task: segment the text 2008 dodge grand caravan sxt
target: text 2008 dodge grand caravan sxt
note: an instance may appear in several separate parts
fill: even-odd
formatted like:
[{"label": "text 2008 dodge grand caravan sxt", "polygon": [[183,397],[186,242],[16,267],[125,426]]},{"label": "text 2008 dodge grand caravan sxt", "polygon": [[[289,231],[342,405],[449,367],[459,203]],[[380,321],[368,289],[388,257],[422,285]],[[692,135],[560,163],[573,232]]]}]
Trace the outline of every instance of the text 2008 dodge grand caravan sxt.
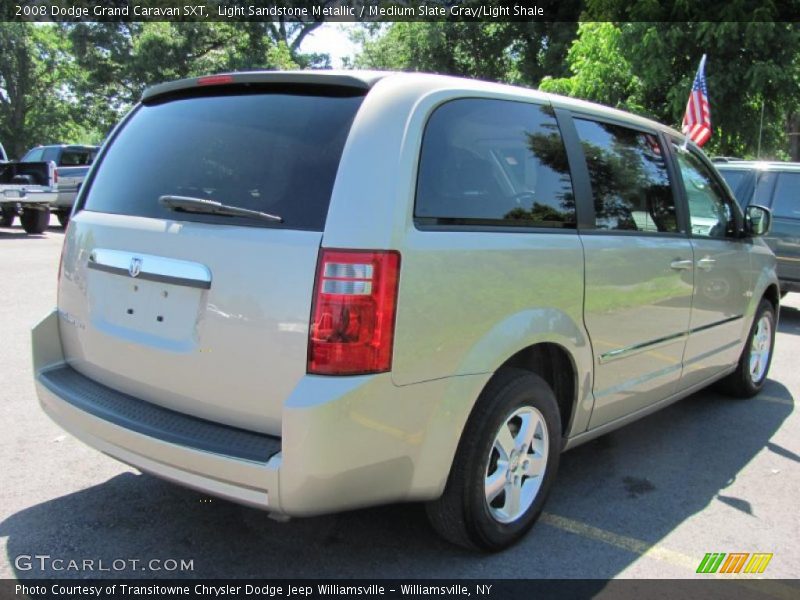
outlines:
[{"label": "text 2008 dodge grand caravan sxt", "polygon": [[764,385],[771,359],[779,300],[774,257],[759,237],[769,226],[770,212],[756,205],[744,216],[705,155],[669,127],[604,107],[501,85],[421,74],[270,72],[210,76],[152,87],[106,143],[79,197],[64,244],[57,309],[33,330],[36,383],[42,407],[54,420],[88,444],[139,469],[208,493],[285,515],[309,515],[395,501],[427,501],[433,526],[449,540],[486,549],[500,549],[518,539],[539,516],[564,450],[652,412],[717,380],[737,396],[753,396]]}]

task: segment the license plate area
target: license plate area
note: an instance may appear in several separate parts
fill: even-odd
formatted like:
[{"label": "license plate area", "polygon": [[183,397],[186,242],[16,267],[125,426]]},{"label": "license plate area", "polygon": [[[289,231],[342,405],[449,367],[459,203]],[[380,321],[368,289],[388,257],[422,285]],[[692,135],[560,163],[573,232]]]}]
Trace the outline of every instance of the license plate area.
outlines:
[{"label": "license plate area", "polygon": [[130,342],[177,351],[191,351],[197,344],[199,335],[198,327],[203,301],[210,286],[210,272],[200,264],[126,252],[95,250],[91,255],[87,271],[87,283],[91,322],[96,329]]},{"label": "license plate area", "polygon": [[25,192],[20,190],[14,189],[4,190],[3,194],[6,199],[20,199],[25,197]]}]

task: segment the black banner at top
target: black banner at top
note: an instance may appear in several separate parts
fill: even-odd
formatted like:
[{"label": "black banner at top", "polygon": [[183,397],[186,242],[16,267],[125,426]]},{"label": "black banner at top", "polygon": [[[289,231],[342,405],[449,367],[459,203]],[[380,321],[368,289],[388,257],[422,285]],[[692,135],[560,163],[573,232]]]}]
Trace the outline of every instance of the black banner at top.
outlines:
[{"label": "black banner at top", "polygon": [[766,4],[758,0],[740,0],[731,2],[728,9],[710,14],[703,13],[701,2],[663,2],[633,9],[625,0],[452,0],[4,0],[0,9],[0,21],[80,22],[117,21],[177,21],[198,22],[289,21],[376,22],[403,21],[548,22],[580,20],[609,21],[778,21],[800,21],[800,0],[788,0]]}]

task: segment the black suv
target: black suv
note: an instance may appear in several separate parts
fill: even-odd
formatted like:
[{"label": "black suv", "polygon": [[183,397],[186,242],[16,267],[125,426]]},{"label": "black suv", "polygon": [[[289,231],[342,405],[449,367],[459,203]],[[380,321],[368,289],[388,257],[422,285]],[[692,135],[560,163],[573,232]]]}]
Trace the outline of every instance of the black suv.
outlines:
[{"label": "black suv", "polygon": [[778,272],[782,293],[791,292],[800,292],[800,163],[776,162],[760,162],[721,158],[714,159],[715,165],[733,191],[738,202],[743,208],[749,204],[755,204],[771,208],[773,215],[771,231],[767,235],[765,239],[778,259]]}]

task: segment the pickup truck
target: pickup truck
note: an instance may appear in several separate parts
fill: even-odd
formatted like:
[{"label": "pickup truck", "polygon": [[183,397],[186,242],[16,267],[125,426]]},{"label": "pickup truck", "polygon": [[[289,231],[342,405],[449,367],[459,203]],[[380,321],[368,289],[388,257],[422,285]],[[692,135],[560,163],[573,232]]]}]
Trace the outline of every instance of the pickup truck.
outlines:
[{"label": "pickup truck", "polygon": [[8,227],[12,224],[15,216],[19,215],[23,229],[28,233],[42,233],[49,225],[50,206],[57,201],[58,189],[56,182],[56,166],[54,162],[10,162],[0,163],[0,226]]},{"label": "pickup truck", "polygon": [[36,146],[23,155],[22,162],[37,161],[54,162],[56,166],[56,181],[58,185],[58,192],[55,200],[50,206],[50,210],[56,214],[61,224],[66,227],[75,200],[81,185],[99,149],[97,146],[77,145],[60,145]]}]

